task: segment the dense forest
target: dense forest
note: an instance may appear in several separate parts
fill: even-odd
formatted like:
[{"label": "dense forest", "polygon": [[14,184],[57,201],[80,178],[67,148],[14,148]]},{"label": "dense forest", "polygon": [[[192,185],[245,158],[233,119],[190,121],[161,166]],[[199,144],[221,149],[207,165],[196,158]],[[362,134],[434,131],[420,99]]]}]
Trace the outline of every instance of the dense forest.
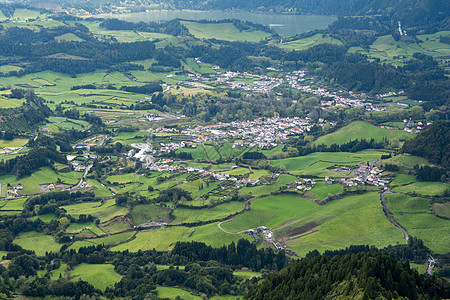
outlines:
[{"label": "dense forest", "polygon": [[402,152],[420,156],[425,158],[433,163],[441,165],[447,169],[450,165],[450,146],[449,142],[450,138],[450,121],[438,121],[424,129],[424,131],[418,134],[415,138],[405,142],[401,150]]},{"label": "dense forest", "polygon": [[449,290],[448,283],[434,277],[425,277],[410,269],[409,263],[403,263],[385,253],[367,252],[362,252],[357,254],[349,254],[332,256],[324,255],[301,259],[280,272],[272,274],[261,284],[246,294],[245,299],[331,299],[342,298],[375,299],[379,298],[394,299],[401,297],[409,299],[422,299],[445,298],[449,296]]}]

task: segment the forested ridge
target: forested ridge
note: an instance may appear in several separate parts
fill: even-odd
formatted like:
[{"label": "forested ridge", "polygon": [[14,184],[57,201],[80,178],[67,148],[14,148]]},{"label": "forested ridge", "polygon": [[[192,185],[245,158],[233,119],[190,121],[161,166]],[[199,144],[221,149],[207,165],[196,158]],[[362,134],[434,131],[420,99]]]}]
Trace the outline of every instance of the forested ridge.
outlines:
[{"label": "forested ridge", "polygon": [[403,152],[423,157],[436,164],[442,165],[445,169],[450,166],[450,146],[449,142],[450,138],[450,121],[440,121],[434,123],[426,128],[413,139],[406,141],[401,150]]},{"label": "forested ridge", "polygon": [[355,254],[349,254],[332,256],[321,255],[311,258],[304,258],[292,264],[278,273],[273,273],[261,284],[246,294],[245,299],[375,299],[379,298],[396,299],[403,297],[410,299],[426,299],[445,298],[449,296],[449,290],[448,283],[434,277],[425,277],[410,269],[409,263],[403,263],[384,253],[366,252]]}]

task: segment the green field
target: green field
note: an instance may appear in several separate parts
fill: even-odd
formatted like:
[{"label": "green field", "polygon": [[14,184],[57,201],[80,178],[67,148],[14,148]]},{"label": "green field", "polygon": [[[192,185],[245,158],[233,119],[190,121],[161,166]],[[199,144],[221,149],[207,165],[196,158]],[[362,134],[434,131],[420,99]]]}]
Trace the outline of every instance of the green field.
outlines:
[{"label": "green field", "polygon": [[[300,214],[296,217],[298,221],[276,231],[280,237],[294,235],[291,239],[287,238],[287,242],[290,248],[302,256],[312,250],[316,249],[322,252],[326,250],[332,250],[346,247],[352,244],[356,245],[363,244],[374,245],[378,247],[384,247],[390,244],[404,243],[402,232],[395,227],[388,221],[383,212],[379,200],[379,195],[375,192],[365,194],[345,197],[341,199],[331,201],[324,205],[319,206],[315,206],[311,209]],[[307,230],[314,228],[311,232]]]},{"label": "green field", "polygon": [[369,123],[360,121],[355,121],[344,127],[339,129],[335,132],[319,137],[313,144],[317,145],[326,144],[324,145],[339,144],[343,144],[356,139],[364,139],[369,140],[372,138],[377,142],[379,142],[386,138],[389,140],[396,138],[400,140],[406,140],[411,138],[414,136],[412,134],[400,130],[392,129],[388,129],[380,128]]},{"label": "green field", "polygon": [[370,47],[370,49],[364,49],[360,47],[352,47],[349,49],[349,53],[360,53],[366,55],[374,59],[376,58],[385,63],[391,63],[395,65],[402,65],[412,58],[413,53],[422,53],[433,57],[438,60],[444,60],[450,52],[450,47],[448,44],[440,42],[440,37],[446,37],[450,36],[450,31],[440,31],[433,34],[417,35],[417,41],[406,42],[401,40],[395,41],[392,35],[379,36]]},{"label": "green field", "polygon": [[430,196],[439,195],[443,195],[450,187],[450,185],[448,184],[437,182],[415,182],[407,185],[395,187],[392,191],[402,193],[415,193],[419,195]]},{"label": "green field", "polygon": [[20,246],[25,249],[34,251],[38,256],[44,256],[46,252],[58,252],[62,245],[55,242],[54,236],[47,235],[42,233],[32,231],[30,232],[25,232],[20,234],[14,239],[14,243]]},{"label": "green field", "polygon": [[248,194],[253,196],[257,196],[268,195],[276,192],[280,190],[280,188],[285,186],[295,181],[296,177],[291,175],[285,174],[281,174],[276,180],[275,182],[269,185],[261,185],[246,187],[239,189],[239,194]]},{"label": "green field", "polygon": [[450,202],[445,202],[447,203],[433,203],[432,206],[432,211],[438,216],[444,217],[445,218],[450,219]]},{"label": "green field", "polygon": [[111,264],[87,264],[83,263],[83,264],[76,266],[74,270],[70,273],[72,280],[83,280],[91,283],[94,287],[99,289],[103,291],[109,286],[113,285],[121,280],[122,276],[114,271],[114,266]]},{"label": "green field", "polygon": [[170,220],[169,216],[170,208],[161,207],[154,204],[141,204],[133,207],[131,212],[131,216],[133,224],[137,225],[141,224],[150,220],[157,221],[168,221]]},{"label": "green field", "polygon": [[327,43],[329,44],[342,45],[342,42],[334,38],[328,36],[324,34],[315,34],[315,35],[305,38],[277,44],[279,47],[288,51],[297,50],[304,50],[317,45]]},{"label": "green field", "polygon": [[70,205],[66,206],[62,206],[67,212],[69,214],[77,218],[81,214],[86,214],[86,215],[90,214],[96,216],[100,218],[101,222],[105,222],[117,216],[123,216],[127,214],[128,210],[124,207],[120,207],[115,205],[115,199],[109,199],[105,203],[97,202],[88,202]]},{"label": "green field", "polygon": [[194,35],[196,38],[203,39],[215,39],[229,41],[239,41],[258,42],[270,36],[270,34],[262,31],[257,30],[253,31],[241,31],[237,28],[231,23],[202,23],[191,21],[181,21],[182,24],[188,28],[190,33]]},{"label": "green field", "polygon": [[397,174],[390,184],[391,184],[391,186],[399,185],[403,185],[411,183],[415,181],[415,180],[414,176],[410,175],[402,174]]},{"label": "green field", "polygon": [[232,273],[234,274],[233,275],[240,277],[244,279],[251,279],[255,277],[261,277],[262,274],[258,272],[246,271],[236,271]]},{"label": "green field", "polygon": [[0,140],[0,148],[11,147],[21,147],[28,143],[28,139],[19,138],[15,138],[11,140]]},{"label": "green field", "polygon": [[127,243],[124,243],[112,248],[113,251],[121,251],[128,250],[134,252],[141,250],[150,250],[155,249],[159,251],[165,251],[173,248],[173,247],[177,241],[196,241],[203,242],[214,247],[218,247],[229,244],[232,242],[237,242],[240,238],[250,239],[249,235],[241,234],[232,235],[223,232],[218,228],[217,223],[211,223],[211,224],[200,226],[195,228],[191,228],[180,226],[169,227],[161,229],[148,231],[142,231],[138,232],[135,239]]},{"label": "green field", "polygon": [[271,164],[278,167],[284,166],[290,173],[297,175],[308,175],[325,176],[327,175],[333,177],[338,176],[337,173],[327,168],[331,168],[335,166],[343,165],[352,166],[360,162],[365,162],[381,158],[381,153],[373,150],[367,150],[355,153],[339,152],[317,152],[304,156],[276,160],[272,160]]},{"label": "green field", "polygon": [[420,165],[418,166],[425,165],[429,165],[431,164],[427,162],[427,160],[421,157],[414,156],[412,155],[399,154],[395,156],[383,161],[386,163],[398,165],[400,168],[413,169],[415,165]]},{"label": "green field", "polygon": [[415,213],[413,214],[395,214],[396,219],[406,230],[409,234],[423,240],[424,244],[434,252],[440,254],[448,253],[450,246],[450,239],[448,238],[450,231],[450,221],[437,217],[430,213]]},{"label": "green field", "polygon": [[242,210],[244,208],[244,204],[241,202],[231,202],[222,204],[206,209],[192,209],[178,208],[174,211],[175,219],[173,224],[188,223],[192,223],[201,221],[205,221],[219,219],[223,218]]},{"label": "green field", "polygon": [[310,193],[312,193],[320,199],[318,200],[322,200],[325,198],[329,196],[334,195],[341,193],[343,188],[341,185],[335,184],[330,185],[326,186],[324,182],[318,182],[310,191]]},{"label": "green field", "polygon": [[409,195],[393,193],[388,193],[390,194],[386,194],[386,202],[387,206],[391,212],[396,213],[412,213],[425,212],[429,212],[429,200],[425,198],[415,197],[409,196]]},{"label": "green field", "polygon": [[156,289],[159,298],[176,299],[174,298],[180,297],[177,299],[194,300],[199,300],[203,298],[199,296],[196,296],[184,290],[179,288],[158,286]]},{"label": "green field", "polygon": [[228,231],[236,232],[261,226],[265,226],[271,228],[275,227],[291,219],[296,219],[297,214],[309,210],[316,205],[305,199],[290,195],[278,195],[276,196],[271,196],[255,200],[251,202],[251,210],[235,217],[232,221],[224,223],[221,227]]}]

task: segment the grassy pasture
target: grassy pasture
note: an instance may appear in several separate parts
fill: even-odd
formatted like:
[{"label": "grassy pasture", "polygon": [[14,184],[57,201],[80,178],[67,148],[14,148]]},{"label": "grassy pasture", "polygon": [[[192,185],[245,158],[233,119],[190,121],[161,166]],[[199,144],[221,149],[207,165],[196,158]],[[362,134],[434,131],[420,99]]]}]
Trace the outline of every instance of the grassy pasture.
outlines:
[{"label": "grassy pasture", "polygon": [[256,196],[269,195],[269,194],[277,192],[282,187],[295,181],[296,177],[291,175],[285,174],[281,174],[276,180],[273,184],[267,185],[261,185],[246,187],[239,189],[239,193],[242,194],[251,194],[252,196]]},{"label": "grassy pasture", "polygon": [[318,139],[312,143],[316,145],[326,144],[324,145],[339,144],[343,144],[351,140],[360,139],[364,139],[369,140],[372,138],[378,142],[384,138],[391,139],[396,138],[400,140],[406,140],[411,138],[414,136],[411,134],[403,131],[392,129],[388,129],[380,128],[369,123],[361,121],[355,121],[344,127],[334,132],[318,138]]},{"label": "grassy pasture", "polygon": [[284,222],[296,217],[299,212],[306,211],[314,207],[316,205],[305,199],[290,195],[279,195],[275,196],[271,196],[255,200],[251,202],[251,210],[235,217],[232,221],[222,224],[222,228],[228,231],[237,232],[244,230],[261,226],[265,226],[272,228],[277,226]]},{"label": "grassy pasture", "polygon": [[27,9],[16,8],[14,12],[13,18],[16,19],[21,19],[25,20],[30,19],[34,19],[40,16],[41,14],[39,11]]},{"label": "grassy pasture", "polygon": [[293,240],[287,239],[288,245],[301,256],[312,250],[316,249],[321,251],[343,248],[353,244],[365,244],[374,245],[378,247],[384,247],[390,244],[404,243],[402,233],[388,221],[383,212],[380,204],[378,193],[373,192],[365,194],[345,197],[341,199],[335,200],[321,206],[318,205],[307,211],[303,212],[296,217],[297,221],[275,232],[281,236],[289,235],[289,229],[297,228],[309,224],[319,225],[314,228],[316,231],[298,238],[294,236]]},{"label": "grassy pasture", "polygon": [[180,288],[170,287],[166,287],[158,286],[156,289],[159,298],[170,299],[174,299],[179,296],[179,299],[190,300],[198,300],[202,299],[202,297],[194,295]]},{"label": "grassy pasture", "polygon": [[343,188],[341,185],[335,184],[330,185],[326,186],[324,182],[318,182],[310,191],[310,193],[314,194],[316,196],[321,200],[325,198],[330,195],[335,195],[341,193],[342,193]]},{"label": "grassy pasture", "polygon": [[278,44],[279,47],[287,51],[298,50],[304,50],[317,45],[322,44],[328,43],[329,44],[342,45],[342,42],[336,39],[323,34],[315,34],[315,35],[305,38],[291,41],[280,44]]},{"label": "grassy pasture", "polygon": [[40,215],[29,218],[32,220],[38,219],[38,217],[42,221],[46,223],[48,223],[53,220],[58,220],[58,217],[56,215],[52,214],[46,214],[44,215]]},{"label": "grassy pasture", "polygon": [[423,240],[425,245],[430,248],[433,252],[441,254],[447,253],[450,248],[450,240],[448,237],[450,232],[449,225],[450,221],[437,217],[430,213],[417,213],[413,214],[396,214],[395,217],[398,222],[404,227],[409,234]]},{"label": "grassy pasture", "polygon": [[140,204],[135,206],[134,206],[131,212],[131,216],[133,224],[137,225],[146,222],[150,220],[157,221],[169,221],[170,219],[169,215],[170,209],[158,206],[154,204]]},{"label": "grassy pasture", "polygon": [[409,195],[393,193],[388,193],[390,194],[386,194],[386,203],[390,211],[394,213],[410,213],[425,212],[429,212],[429,200],[425,198],[415,197],[409,196]]},{"label": "grassy pasture", "polygon": [[433,203],[432,206],[432,210],[436,215],[450,219],[450,202],[445,202],[447,203]]},{"label": "grassy pasture", "polygon": [[262,276],[262,274],[258,272],[246,271],[236,271],[232,273],[234,274],[232,275],[237,276],[243,279],[251,279],[255,277],[259,277],[258,278]]},{"label": "grassy pasture", "polygon": [[55,38],[55,40],[62,41],[70,41],[81,42],[85,40],[72,33],[67,33],[59,36],[57,36]]},{"label": "grassy pasture", "polygon": [[417,194],[426,196],[443,195],[450,187],[450,185],[448,184],[437,182],[415,182],[407,185],[395,187],[392,191],[402,193],[411,193],[415,192]]},{"label": "grassy pasture", "polygon": [[381,153],[373,150],[368,151],[363,151],[355,153],[339,152],[332,152],[328,153],[322,152],[318,152],[303,156],[276,160],[272,160],[271,164],[278,167],[285,166],[287,171],[293,174],[300,175],[305,175],[303,174],[322,176],[328,175],[329,176],[337,176],[337,173],[325,169],[338,165],[347,165],[351,166],[359,162],[363,162],[381,158]]},{"label": "grassy pasture", "polygon": [[[24,102],[24,100],[20,99],[7,98],[7,97],[0,96],[0,108],[13,108],[20,107]],[[1,69],[0,67],[0,72],[2,72]]]},{"label": "grassy pasture", "polygon": [[28,143],[28,139],[16,138],[15,138],[11,140],[0,140],[0,148],[11,147],[21,147]]},{"label": "grassy pasture", "polygon": [[60,178],[62,182],[71,185],[73,185],[77,183],[82,175],[82,173],[78,172],[60,173],[58,174],[48,167],[44,167],[38,171],[27,177],[17,180],[14,175],[8,175],[0,176],[0,182],[3,188],[6,183],[10,183],[12,185],[23,184],[24,189],[19,193],[25,195],[35,194],[40,192],[39,184],[52,183],[56,183],[58,178]]},{"label": "grassy pasture", "polygon": [[134,236],[135,232],[126,232],[122,233],[98,238],[87,239],[76,241],[68,248],[78,250],[79,248],[88,246],[104,244],[104,245],[113,246],[117,245],[129,240]]},{"label": "grassy pasture", "polygon": [[88,202],[70,205],[66,206],[62,206],[67,212],[69,214],[77,218],[81,214],[86,214],[86,215],[90,214],[96,216],[100,218],[101,222],[105,222],[117,216],[123,216],[127,214],[128,210],[123,207],[119,207],[115,205],[115,199],[110,199],[103,204],[100,202]]},{"label": "grassy pasture", "polygon": [[226,217],[229,215],[242,210],[245,205],[241,202],[230,202],[228,203],[224,203],[208,209],[200,209],[202,210],[195,209],[191,209],[179,208],[174,211],[175,219],[173,224],[188,223],[218,219]]},{"label": "grassy pasture", "polygon": [[23,206],[27,198],[19,198],[21,199],[17,199],[7,200],[7,202],[1,208],[0,210],[7,211],[19,211],[23,210]]},{"label": "grassy pasture", "polygon": [[181,21],[182,24],[186,26],[191,34],[200,39],[214,39],[230,41],[239,41],[258,42],[270,36],[270,34],[259,30],[253,31],[241,31],[237,28],[231,23],[222,23],[218,24],[212,23],[200,23],[192,21]]},{"label": "grassy pasture", "polygon": [[412,155],[399,154],[395,156],[384,161],[386,162],[386,163],[398,165],[400,168],[413,169],[415,165],[429,165],[431,164],[427,162],[427,160],[421,157],[414,156]]},{"label": "grassy pasture", "polygon": [[83,263],[75,267],[75,269],[71,273],[72,280],[83,280],[91,283],[94,287],[99,289],[103,291],[109,286],[113,285],[121,280],[122,276],[114,271],[114,266],[111,264],[87,264]]},{"label": "grassy pasture", "polygon": [[62,245],[55,242],[54,237],[49,235],[33,231],[21,233],[14,239],[14,243],[20,246],[25,249],[35,251],[36,255],[40,256],[44,256],[46,252],[58,252]]},{"label": "grassy pasture", "polygon": [[390,184],[392,185],[390,186],[398,185],[402,185],[411,183],[415,181],[415,180],[414,176],[410,175],[402,174],[397,174]]},{"label": "grassy pasture", "polygon": [[141,231],[137,233],[136,238],[129,242],[121,244],[112,248],[113,251],[122,251],[127,249],[130,251],[135,252],[139,250],[148,250],[155,249],[159,251],[171,250],[177,241],[196,241],[203,242],[214,247],[218,247],[229,244],[232,242],[237,242],[240,238],[250,239],[249,235],[242,234],[232,235],[224,233],[217,227],[218,222],[205,225],[194,228],[190,228],[181,226],[171,227],[156,230],[146,231]]}]

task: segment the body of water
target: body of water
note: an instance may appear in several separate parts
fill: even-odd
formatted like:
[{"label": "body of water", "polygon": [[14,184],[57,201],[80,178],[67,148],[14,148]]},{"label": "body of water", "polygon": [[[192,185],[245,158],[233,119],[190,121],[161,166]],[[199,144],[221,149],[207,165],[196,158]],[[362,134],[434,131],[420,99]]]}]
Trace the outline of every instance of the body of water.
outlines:
[{"label": "body of water", "polygon": [[280,34],[285,35],[293,35],[312,30],[319,29],[323,29],[337,19],[331,16],[299,15],[265,14],[237,11],[192,11],[182,10],[180,11],[170,10],[168,11],[150,11],[137,13],[127,14],[109,15],[104,17],[112,17],[128,21],[137,22],[142,21],[146,22],[177,19],[176,18],[188,20],[213,20],[234,19],[267,25]]}]

